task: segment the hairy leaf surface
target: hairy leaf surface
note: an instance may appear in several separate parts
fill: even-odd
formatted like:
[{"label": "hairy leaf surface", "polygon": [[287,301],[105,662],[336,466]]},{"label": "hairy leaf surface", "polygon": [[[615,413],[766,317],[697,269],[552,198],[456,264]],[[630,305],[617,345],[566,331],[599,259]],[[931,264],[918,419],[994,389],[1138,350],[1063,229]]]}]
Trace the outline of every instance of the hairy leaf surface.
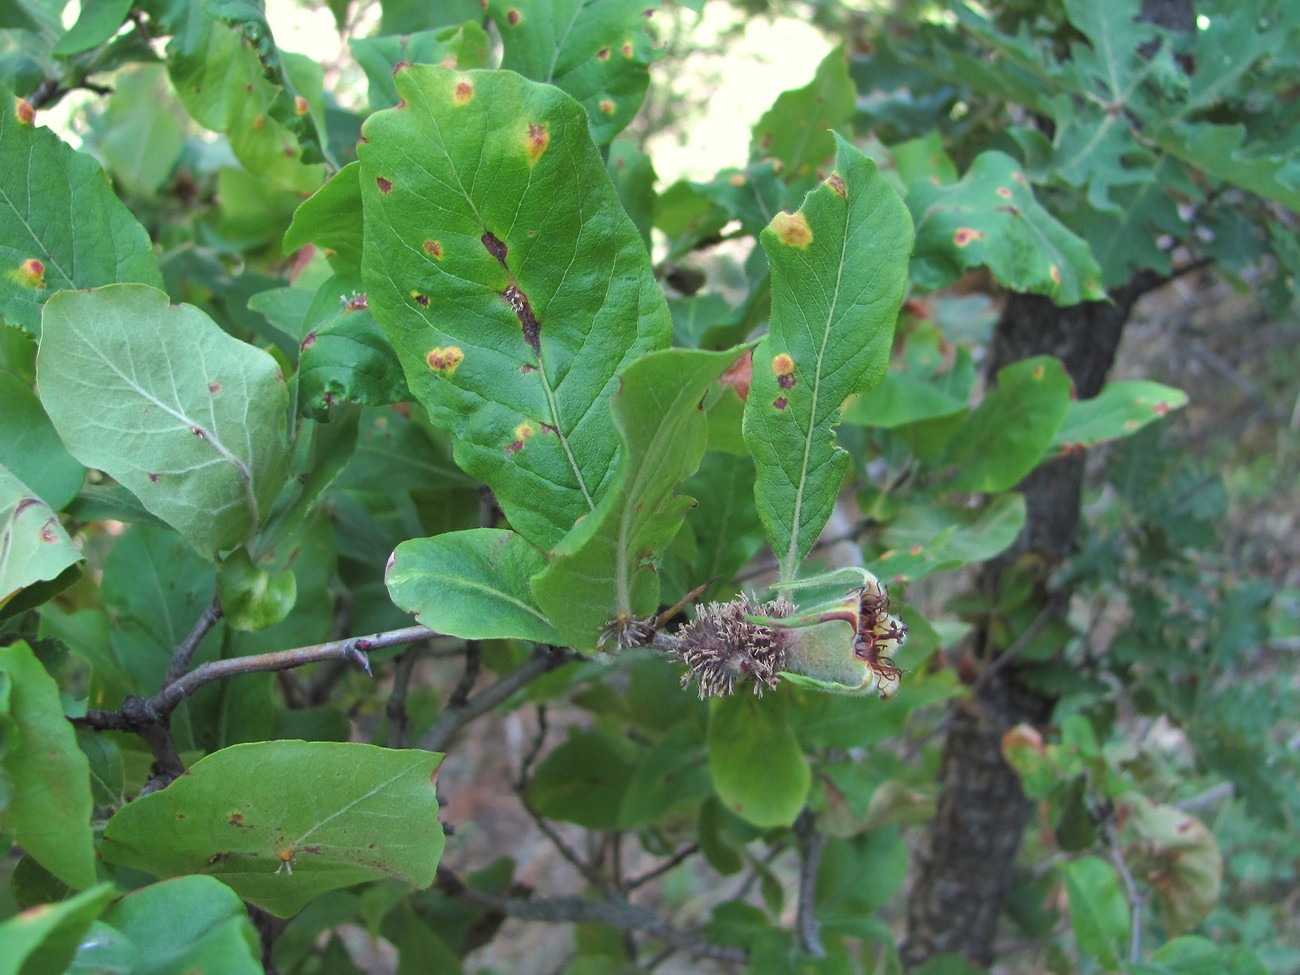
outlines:
[{"label": "hairy leaf surface", "polygon": [[140,285],[119,285],[88,292],[63,292],[46,305],[38,364],[38,387],[42,402],[69,451],[84,465],[104,470],[136,495],[147,509],[178,530],[194,548],[207,557],[245,542],[263,521],[283,482],[287,458],[285,433],[288,393],[277,363],[269,354],[230,337],[198,309],[188,305],[170,306],[165,293]]}]

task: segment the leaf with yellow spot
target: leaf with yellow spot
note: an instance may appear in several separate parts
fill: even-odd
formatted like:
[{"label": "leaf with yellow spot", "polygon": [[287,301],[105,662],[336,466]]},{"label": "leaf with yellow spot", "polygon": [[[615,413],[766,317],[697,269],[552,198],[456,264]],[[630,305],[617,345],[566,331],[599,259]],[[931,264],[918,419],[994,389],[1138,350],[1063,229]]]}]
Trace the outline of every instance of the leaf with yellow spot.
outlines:
[{"label": "leaf with yellow spot", "polygon": [[835,169],[843,185],[824,182],[808,194],[798,214],[779,214],[759,237],[772,268],[772,310],[770,330],[754,353],[753,377],[744,415],[744,434],[757,463],[756,500],[769,538],[781,564],[782,578],[790,579],[829,518],[849,457],[835,445],[834,429],[847,396],[868,392],[880,383],[888,365],[894,327],[907,278],[907,264],[912,245],[911,222],[906,209],[873,162],[838,135]]},{"label": "leaf with yellow spot", "polygon": [[1102,273],[1087,243],[1059,222],[1036,200],[1019,163],[1001,152],[981,152],[965,175],[953,184],[937,185],[925,174],[908,186],[907,203],[916,225],[916,245],[911,272],[913,281],[926,290],[941,289],[972,267],[986,266],[998,282],[1017,291],[1044,294],[1060,305],[1103,299]]},{"label": "leaf with yellow spot", "polygon": [[1188,401],[1187,394],[1180,390],[1151,381],[1134,380],[1108,383],[1094,399],[1069,402],[1062,424],[1051,445],[1052,452],[1081,448],[1128,436],[1151,423],[1160,420],[1171,411],[1184,407]]},{"label": "leaf with yellow spot", "polygon": [[485,5],[502,38],[502,68],[560,88],[582,104],[587,113],[593,140],[600,146],[608,145],[629,123],[641,106],[649,81],[648,65],[655,57],[645,28],[646,16],[657,4],[657,0],[490,0]]},{"label": "leaf with yellow spot", "polygon": [[[369,308],[401,360],[411,392],[437,426],[452,435],[457,464],[491,487],[515,531],[538,549],[549,550],[600,503],[616,480],[619,436],[608,407],[622,368],[670,341],[672,321],[640,234],[626,214],[589,133],[584,108],[558,89],[503,71],[458,72],[433,66],[409,66],[398,70],[394,84],[405,105],[371,115],[358,148],[364,218],[363,275]],[[525,441],[516,431],[525,423],[536,432]]]}]

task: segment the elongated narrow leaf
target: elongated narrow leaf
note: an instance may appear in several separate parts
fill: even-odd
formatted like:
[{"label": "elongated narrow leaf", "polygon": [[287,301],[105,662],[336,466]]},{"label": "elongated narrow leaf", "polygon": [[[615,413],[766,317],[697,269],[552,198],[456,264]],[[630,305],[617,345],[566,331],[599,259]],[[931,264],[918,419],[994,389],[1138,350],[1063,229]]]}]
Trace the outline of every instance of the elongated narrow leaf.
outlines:
[{"label": "elongated narrow leaf", "polygon": [[149,237],[142,226],[113,193],[101,168],[91,157],[76,152],[45,127],[35,127],[31,107],[0,86],[0,316],[34,334],[39,334],[40,305],[51,295],[63,288],[85,288],[118,282],[137,281],[161,286],[161,277]]},{"label": "elongated narrow leaf", "polygon": [[414,750],[395,750],[354,743],[277,741],[236,745],[207,756],[165,789],[139,798],[116,812],[105,830],[101,854],[108,861],[165,876],[199,873],[218,877],[244,898],[279,916],[289,916],[320,893],[362,882],[395,877],[422,888],[431,884],[444,843],[432,778],[442,755]]},{"label": "elongated narrow leaf", "polygon": [[58,686],[24,642],[0,649],[0,671],[8,680],[7,702],[0,702],[0,729],[4,734],[6,748],[0,758],[0,767],[8,781],[7,805],[0,813],[0,828],[11,835],[38,863],[64,883],[76,889],[88,888],[95,882],[95,859],[90,819],[92,808],[88,761],[77,745],[75,734],[64,715]]},{"label": "elongated narrow leaf", "polygon": [[672,349],[653,353],[625,369],[611,407],[623,441],[618,478],[595,512],[587,516],[556,548],[545,570],[534,580],[534,590],[544,611],[569,644],[578,649],[593,649],[603,626],[616,618],[625,622],[652,614],[658,603],[659,583],[654,561],[679,530],[692,499],[674,495],[674,488],[697,470],[707,444],[708,428],[701,402],[710,385],[737,358],[734,350],[717,353]]},{"label": "elongated narrow leaf", "polygon": [[1149,424],[1186,405],[1189,399],[1183,391],[1151,381],[1133,380],[1108,383],[1094,399],[1070,402],[1052,445],[1055,450],[1074,450],[1131,435]]},{"label": "elongated narrow leaf", "polygon": [[147,509],[177,530],[206,557],[246,541],[262,522],[282,484],[287,460],[285,434],[288,393],[278,366],[271,356],[229,336],[196,307],[170,306],[165,293],[143,286],[121,285],[88,292],[63,292],[47,305],[37,366],[40,398],[68,449],[82,464],[105,471],[134,493]]},{"label": "elongated narrow leaf", "polygon": [[415,65],[399,70],[395,84],[406,105],[370,117],[359,150],[365,218],[364,273],[370,308],[400,356],[412,393],[454,438],[456,463],[491,486],[516,531],[539,548],[549,549],[600,501],[614,479],[618,437],[608,406],[620,369],[644,353],[668,344],[672,321],[638,232],[622,208],[589,134],[583,109],[564,93],[507,72],[461,72]]},{"label": "elongated narrow leaf", "polygon": [[545,555],[511,531],[493,529],[476,529],[405,541],[398,546],[388,564],[385,580],[394,603],[432,630],[469,639],[522,639],[545,643],[558,643],[562,640],[537,607],[530,588],[529,577],[545,566]]},{"label": "elongated narrow leaf", "polygon": [[636,116],[649,83],[648,63],[654,58],[644,27],[645,18],[659,0],[489,0],[485,6],[501,34],[503,47],[502,68],[518,72],[530,79],[556,86],[580,102],[588,114],[593,140],[605,146]]},{"label": "elongated narrow leaf", "polygon": [[913,239],[907,210],[870,160],[837,135],[836,168],[832,176],[809,194],[799,213],[779,213],[759,238],[772,265],[772,310],[770,331],[755,351],[752,382],[744,417],[744,435],[754,453],[758,474],[756,493],[759,511],[786,578],[791,578],[830,515],[849,457],[834,444],[834,430],[845,398],[878,386],[887,368],[895,321],[902,298]]},{"label": "elongated narrow leaf", "polygon": [[83,557],[48,504],[35,495],[4,465],[0,464],[0,618],[43,601],[74,581],[76,574],[71,568]]},{"label": "elongated narrow leaf", "polygon": [[1086,242],[1072,233],[1041,206],[1034,197],[1019,163],[1000,152],[982,152],[959,182],[940,187],[923,178],[909,188],[907,201],[916,222],[916,250],[912,273],[915,282],[932,291],[949,284],[968,268],[986,266],[999,282],[1015,290],[1047,295],[1060,306],[1105,299],[1100,269]]}]

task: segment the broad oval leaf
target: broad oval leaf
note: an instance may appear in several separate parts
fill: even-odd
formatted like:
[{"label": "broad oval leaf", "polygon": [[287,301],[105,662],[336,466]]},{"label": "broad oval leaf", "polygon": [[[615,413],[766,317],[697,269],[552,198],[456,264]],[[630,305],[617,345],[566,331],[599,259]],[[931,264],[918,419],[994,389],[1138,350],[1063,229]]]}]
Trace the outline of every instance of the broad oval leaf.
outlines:
[{"label": "broad oval leaf", "polygon": [[83,464],[105,471],[134,493],[146,508],[181,533],[206,558],[247,541],[263,522],[283,482],[287,458],[285,430],[289,393],[273,357],[226,334],[200,310],[189,305],[170,306],[165,293],[145,286],[122,285],[85,292],[63,292],[47,304],[37,365],[39,396],[69,451]]},{"label": "broad oval leaf", "polygon": [[640,108],[649,80],[648,64],[654,57],[644,26],[645,14],[652,12],[657,0],[485,0],[485,5],[502,38],[502,68],[561,89],[581,103],[588,114],[592,137],[598,145],[606,145],[630,122]]},{"label": "broad oval leaf", "polygon": [[385,578],[393,602],[432,630],[468,639],[521,639],[550,644],[561,643],[561,638],[534,602],[528,578],[545,566],[545,556],[515,533],[500,529],[476,529],[405,541],[398,546],[389,561]]},{"label": "broad oval leaf", "polygon": [[1072,382],[1061,361],[1049,356],[1040,356],[1016,362],[997,371],[995,386],[961,427],[957,429],[942,460],[943,464],[957,469],[955,476],[945,487],[954,491],[998,492],[1012,488],[1040,462],[1061,425],[1070,401]]},{"label": "broad oval leaf", "polygon": [[364,276],[371,310],[401,359],[411,390],[436,423],[454,436],[457,464],[492,487],[514,530],[539,548],[549,549],[601,500],[615,477],[618,436],[607,405],[622,367],[670,340],[671,318],[639,234],[624,211],[586,128],[584,110],[564,93],[505,71],[458,73],[433,66],[401,68],[395,81],[405,106],[378,113],[367,120],[359,148],[365,213]]},{"label": "broad oval leaf", "polygon": [[191,875],[147,885],[125,894],[104,913],[102,921],[125,937],[134,948],[138,958],[148,960],[147,972],[157,975],[173,972],[202,972],[206,975],[257,975],[264,971],[260,963],[261,945],[244,905],[232,889],[211,876]]},{"label": "broad oval leaf", "polygon": [[6,726],[6,748],[0,756],[0,767],[9,782],[8,804],[0,814],[0,826],[43,867],[68,886],[81,890],[95,883],[95,857],[90,820],[92,808],[88,761],[78,746],[73,728],[64,715],[59,687],[25,643],[21,642],[0,649],[0,674],[7,675],[9,686],[7,709],[0,713],[0,723]]},{"label": "broad oval leaf", "polygon": [[832,131],[851,121],[856,103],[856,93],[842,45],[829,53],[819,65],[812,81],[802,89],[784,91],[753,128],[749,158],[780,160],[787,178],[797,178],[808,174],[837,150]]},{"label": "broad oval leaf", "polygon": [[111,283],[136,281],[161,286],[162,280],[149,237],[138,221],[114,194],[100,166],[93,158],[75,151],[49,130],[34,125],[30,107],[0,86],[0,316],[34,334],[40,334],[40,306],[59,289],[94,287]]},{"label": "broad oval leaf", "polygon": [[740,817],[761,828],[790,826],[803,808],[811,785],[811,771],[787,712],[786,696],[780,694],[761,698],[747,694],[715,699],[712,703],[707,740],[709,763],[715,790],[724,804]]},{"label": "broad oval leaf", "polygon": [[905,287],[912,236],[908,212],[872,162],[837,135],[836,170],[809,195],[798,214],[779,213],[759,237],[772,265],[772,314],[769,332],[754,353],[753,377],[744,415],[744,435],[754,454],[759,478],[755,488],[759,511],[780,564],[782,579],[791,579],[829,517],[849,458],[835,443],[833,428],[848,395],[867,392],[881,382],[888,364],[895,323]]},{"label": "broad oval leaf", "polygon": [[934,291],[952,282],[967,269],[984,265],[1000,283],[1013,289],[1047,295],[1058,305],[1073,305],[1085,300],[1105,300],[1101,271],[1086,242],[1070,231],[1037,202],[1019,163],[1001,152],[981,152],[960,181],[943,187],[921,178],[908,189],[907,202],[916,222],[916,248],[911,273],[918,286]]},{"label": "broad oval leaf", "polygon": [[43,601],[72,582],[77,574],[70,569],[83,557],[50,507],[32,492],[4,466],[0,464],[0,618]]},{"label": "broad oval leaf", "polygon": [[534,591],[541,607],[569,645],[581,650],[593,649],[604,626],[615,618],[626,622],[652,614],[658,605],[659,579],[653,562],[676,535],[693,500],[673,493],[678,485],[697,470],[708,439],[708,423],[700,403],[712,383],[736,358],[736,350],[713,353],[669,348],[649,355],[625,369],[610,407],[623,442],[616,481],[594,513],[587,515],[555,549],[542,572],[534,579]]},{"label": "broad oval leaf", "polygon": [[432,883],[444,843],[433,780],[442,755],[418,750],[397,750],[346,742],[273,741],[234,745],[205,757],[165,789],[136,799],[113,815],[106,828],[100,855],[107,861],[160,875],[205,874],[217,877],[249,901],[280,917],[287,917],[324,892],[367,881],[396,877],[422,889]]}]

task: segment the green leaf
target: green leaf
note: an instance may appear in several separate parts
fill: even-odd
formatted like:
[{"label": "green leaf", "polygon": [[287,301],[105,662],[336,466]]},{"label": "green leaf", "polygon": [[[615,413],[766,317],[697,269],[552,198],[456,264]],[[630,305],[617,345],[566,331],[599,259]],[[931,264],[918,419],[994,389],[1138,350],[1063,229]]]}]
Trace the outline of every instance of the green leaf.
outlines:
[{"label": "green leaf", "polygon": [[0,811],[0,825],[28,854],[61,881],[78,890],[90,887],[95,881],[95,857],[90,820],[92,808],[88,763],[64,714],[59,689],[25,642],[0,649],[0,674],[6,674],[10,683],[6,713],[0,714],[0,720],[8,725],[6,748],[0,756],[0,766],[8,780],[10,791],[7,807]]},{"label": "green leaf", "polygon": [[586,516],[558,545],[532,584],[539,604],[568,645],[582,650],[595,648],[600,631],[613,619],[629,622],[652,614],[658,605],[659,581],[654,562],[679,530],[692,499],[674,493],[677,486],[697,470],[707,443],[708,427],[701,403],[712,382],[737,358],[734,350],[715,353],[670,348],[648,355],[624,369],[610,406],[623,443],[616,479],[594,512]]},{"label": "green leaf", "polygon": [[481,22],[483,15],[482,0],[447,0],[434,4],[424,0],[382,0],[382,17],[378,34],[383,35],[407,34],[459,24],[468,21]]},{"label": "green leaf", "polygon": [[545,556],[512,531],[496,529],[473,529],[401,542],[389,560],[385,580],[394,603],[433,630],[467,639],[521,639],[550,644],[561,644],[561,638],[535,603],[528,579],[545,566]]},{"label": "green leaf", "polygon": [[657,6],[657,0],[532,0],[523,4],[508,0],[489,0],[486,7],[502,38],[502,68],[519,73],[532,80],[556,86],[580,102],[588,115],[592,139],[599,145],[607,145],[636,116],[649,83],[648,63],[654,58],[649,39],[644,30],[645,13]]},{"label": "green leaf", "polygon": [[57,56],[66,56],[86,51],[99,45],[113,37],[126,20],[132,5],[132,0],[87,0],[81,6],[80,16],[70,29],[55,43],[52,52]]},{"label": "green leaf", "polygon": [[1061,425],[1051,445],[1052,451],[1071,451],[1131,435],[1150,423],[1160,420],[1171,411],[1185,406],[1189,399],[1183,391],[1151,381],[1131,380],[1108,383],[1094,399],[1070,402]]},{"label": "green leaf", "polygon": [[635,224],[649,252],[651,248],[651,229],[653,225],[656,201],[655,184],[658,179],[651,160],[633,141],[619,140],[610,146],[607,170],[616,189],[623,207]]},{"label": "green leaf", "polygon": [[0,464],[0,619],[42,602],[72,583],[77,573],[73,566],[83,558],[51,508],[31,492],[5,465]]},{"label": "green leaf", "polygon": [[750,159],[774,159],[783,164],[786,179],[793,180],[812,172],[838,150],[833,131],[843,126],[852,118],[856,102],[856,92],[848,70],[848,62],[842,45],[830,52],[819,65],[812,81],[805,87],[782,93],[754,127],[750,148]]},{"label": "green leaf", "polygon": [[705,754],[696,729],[690,723],[681,723],[671,727],[659,743],[642,752],[623,795],[618,818],[619,828],[626,829],[648,826],[681,807],[697,803],[710,795],[712,790]]},{"label": "green leaf", "polygon": [[393,750],[355,743],[276,741],[236,745],[204,757],[165,789],[138,798],[114,814],[105,831],[100,855],[107,861],[164,876],[201,873],[217,877],[248,901],[285,918],[323,892],[391,876],[423,889],[432,883],[443,844],[432,777],[442,755],[414,750]]},{"label": "green leaf", "polygon": [[705,455],[698,471],[685,485],[685,490],[698,501],[689,518],[695,537],[695,551],[691,564],[691,577],[685,580],[687,590],[714,579],[714,586],[699,597],[704,600],[735,591],[731,584],[737,574],[761,549],[764,542],[764,531],[755,502],[753,488],[756,475],[752,457],[710,451]]},{"label": "green leaf", "polygon": [[398,64],[438,64],[460,70],[466,70],[489,67],[490,41],[485,31],[476,23],[471,22],[437,29],[375,37],[350,39],[349,45],[358,64],[366,74],[369,84],[368,100],[372,112],[397,105],[399,100],[393,80],[394,70]]},{"label": "green leaf", "polygon": [[96,918],[115,894],[112,884],[101,884],[65,901],[36,908],[0,923],[0,975],[41,975],[65,971],[72,960],[83,938]]},{"label": "green leaf", "polygon": [[951,491],[1001,492],[1012,488],[1039,463],[1060,428],[1070,401],[1072,382],[1059,360],[1045,355],[1015,362],[998,371],[995,386],[953,437],[942,460],[945,467],[956,468],[955,477],[944,486]]},{"label": "green leaf", "polygon": [[836,171],[808,196],[798,214],[779,213],[759,238],[772,265],[772,310],[770,330],[753,355],[753,376],[744,416],[744,435],[755,456],[758,478],[755,490],[760,514],[781,565],[782,579],[791,579],[828,518],[848,464],[848,455],[834,444],[834,429],[847,396],[867,392],[880,382],[888,365],[894,326],[904,289],[912,237],[907,211],[871,161],[838,136]]},{"label": "green leaf", "polygon": [[913,581],[933,572],[988,560],[1008,549],[1018,536],[1026,520],[1026,508],[1023,496],[1015,492],[995,496],[984,506],[972,509],[969,505],[921,504],[904,507],[889,522],[880,540],[886,551],[875,559],[873,564],[882,577],[892,582]]},{"label": "green leaf", "polygon": [[31,383],[20,379],[12,373],[0,372],[0,457],[16,477],[47,501],[54,511],[62,511],[76,495],[86,477],[86,468],[73,459],[59,437],[31,387]]},{"label": "green leaf", "polygon": [[568,740],[550,752],[538,767],[532,780],[529,794],[533,807],[542,816],[578,824],[593,829],[613,829],[619,827],[620,812],[636,762],[638,749],[622,735],[600,730],[572,732]]},{"label": "green leaf", "polygon": [[616,474],[617,432],[606,405],[623,366],[668,342],[672,322],[639,234],[622,208],[587,131],[582,108],[562,93],[506,72],[457,72],[417,66],[400,70],[395,81],[407,107],[378,113],[367,121],[359,151],[366,216],[365,275],[369,306],[399,355],[412,393],[454,440],[457,464],[492,487],[514,530],[539,548],[549,549],[600,501]]},{"label": "green leaf", "polygon": [[1166,151],[1216,178],[1281,204],[1294,211],[1300,210],[1300,153],[1284,138],[1274,143],[1246,142],[1246,126],[1239,124],[1215,124],[1199,122],[1154,126],[1149,135]]},{"label": "green leaf", "polygon": [[156,193],[172,173],[184,147],[184,134],[173,112],[173,105],[163,66],[158,65],[140,65],[116,75],[114,91],[108,100],[105,115],[106,128],[101,144],[106,162],[117,179],[132,192],[147,196]]},{"label": "green leaf", "polygon": [[[363,299],[356,296],[343,304],[336,302],[337,314],[312,327],[303,340],[298,369],[299,412],[319,420],[328,420],[340,404],[379,405],[409,401],[410,395],[400,363],[392,347],[368,310],[357,306]],[[328,300],[334,297],[336,277],[321,288],[320,296]]]},{"label": "green leaf", "polygon": [[1241,946],[1217,944],[1205,937],[1183,935],[1163,944],[1151,954],[1151,966],[1134,969],[1135,975],[1266,975],[1270,970],[1253,950]]},{"label": "green leaf", "polygon": [[23,121],[13,95],[0,87],[0,316],[39,335],[40,305],[60,289],[94,287],[115,282],[136,281],[161,286],[161,278],[151,242],[143,227],[113,193],[100,167],[91,157],[75,152],[48,129]]},{"label": "green leaf", "polygon": [[761,698],[746,694],[716,699],[712,702],[707,741],[710,768],[716,793],[728,808],[746,821],[762,828],[790,826],[804,806],[811,783],[811,772],[787,713],[786,696],[779,694]]},{"label": "green leaf", "polygon": [[923,178],[909,187],[907,202],[916,222],[916,244],[911,271],[914,282],[928,290],[939,290],[973,267],[986,266],[998,282],[1014,290],[1047,295],[1059,305],[1072,305],[1084,300],[1102,300],[1101,271],[1087,245],[1047,212],[1035,199],[1019,163],[1005,154],[989,151],[978,155],[961,181],[940,187]]},{"label": "green leaf", "polygon": [[1125,822],[1125,832],[1135,835],[1136,841],[1128,851],[1135,868],[1147,876],[1160,878],[1154,885],[1161,916],[1167,931],[1173,935],[1185,934],[1200,924],[1218,904],[1224,868],[1222,857],[1214,838],[1203,822],[1174,806],[1156,804],[1140,798],[1133,804],[1131,817]]},{"label": "green leaf", "polygon": [[297,208],[283,240],[283,253],[290,254],[311,243],[324,249],[333,267],[341,274],[359,273],[362,261],[363,219],[360,186],[360,163],[353,162],[342,168]]},{"label": "green leaf", "polygon": [[218,578],[218,590],[224,619],[234,628],[252,632],[263,630],[282,621],[294,607],[297,596],[296,579],[291,571],[270,572],[253,564],[246,549],[240,548],[223,560]]},{"label": "green leaf", "polygon": [[1100,858],[1088,856],[1066,863],[1063,868],[1071,925],[1080,948],[1095,958],[1109,970],[1117,967],[1124,943],[1130,935],[1131,916],[1118,876],[1113,866]]},{"label": "green leaf", "polygon": [[[275,43],[262,0],[203,0],[204,11],[217,20],[238,30],[260,64],[262,78],[272,86],[273,94],[265,110],[268,117],[288,129],[302,147],[301,160],[307,164],[325,162],[327,156],[318,127],[306,99],[299,94],[288,61],[292,56],[283,57]],[[314,88],[319,92],[320,86],[318,81]]]},{"label": "green leaf", "polygon": [[132,891],[110,906],[101,919],[126,937],[136,950],[137,964],[130,969],[132,975],[170,975],[183,972],[202,972],[206,975],[261,975],[261,943],[250,921],[247,909],[232,888],[209,876],[193,875],[162,881]]},{"label": "green leaf", "polygon": [[122,285],[86,292],[63,292],[47,305],[38,362],[38,386],[42,402],[70,452],[85,465],[105,471],[134,493],[147,509],[178,530],[205,558],[246,541],[263,521],[283,481],[287,457],[284,435],[289,396],[282,375],[272,356],[230,337],[198,309],[187,305],[169,306],[166,294],[144,286]]}]

